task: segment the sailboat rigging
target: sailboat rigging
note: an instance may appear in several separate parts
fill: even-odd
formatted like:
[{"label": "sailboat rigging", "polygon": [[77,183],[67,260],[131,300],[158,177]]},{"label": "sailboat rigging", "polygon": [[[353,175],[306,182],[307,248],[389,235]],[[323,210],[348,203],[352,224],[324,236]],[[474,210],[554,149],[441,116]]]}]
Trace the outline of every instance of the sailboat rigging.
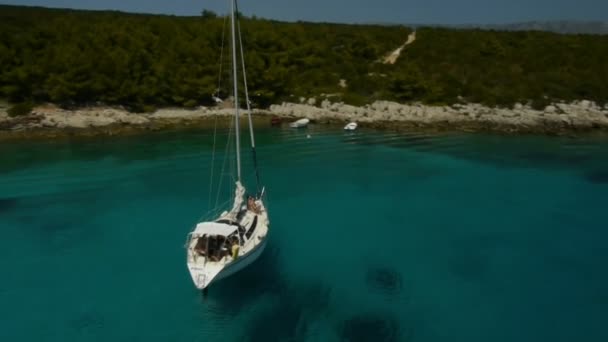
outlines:
[{"label": "sailboat rigging", "polygon": [[[224,211],[218,216],[210,220],[199,222],[189,234],[186,245],[187,251],[187,265],[192,279],[196,288],[204,290],[213,283],[229,276],[248,266],[261,255],[266,245],[269,226],[268,212],[264,203],[265,188],[260,189],[260,183],[255,146],[255,142],[245,67],[243,46],[238,18],[238,6],[236,0],[230,0],[231,35],[232,55],[232,76],[233,88],[236,176],[236,181],[234,185],[234,201],[230,210]],[[241,173],[240,124],[239,120],[240,114],[238,83],[237,43],[240,54],[242,71],[251,145],[256,181],[256,189],[255,196],[249,196],[245,205],[244,200],[246,189],[242,182]]]}]

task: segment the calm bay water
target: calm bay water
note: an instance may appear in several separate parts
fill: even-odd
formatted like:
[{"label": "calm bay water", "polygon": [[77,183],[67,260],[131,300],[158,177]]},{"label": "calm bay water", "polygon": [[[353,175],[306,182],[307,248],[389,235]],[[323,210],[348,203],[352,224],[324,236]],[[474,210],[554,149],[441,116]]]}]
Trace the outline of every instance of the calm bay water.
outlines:
[{"label": "calm bay water", "polygon": [[[248,269],[213,286],[206,299],[194,289],[185,266],[184,238],[199,217],[209,210],[209,185],[213,139],[211,132],[162,133],[141,137],[46,142],[3,143],[0,147],[0,264],[3,276],[0,285],[0,341],[516,341],[608,341],[608,290],[608,215],[608,138],[501,137],[492,135],[393,133],[364,130],[346,134],[338,128],[312,126],[305,130],[266,128],[258,131],[261,176],[267,187],[271,222],[270,242],[262,257]],[[244,153],[246,176],[252,178],[248,153]],[[216,176],[224,162],[219,153],[214,162]]]}]

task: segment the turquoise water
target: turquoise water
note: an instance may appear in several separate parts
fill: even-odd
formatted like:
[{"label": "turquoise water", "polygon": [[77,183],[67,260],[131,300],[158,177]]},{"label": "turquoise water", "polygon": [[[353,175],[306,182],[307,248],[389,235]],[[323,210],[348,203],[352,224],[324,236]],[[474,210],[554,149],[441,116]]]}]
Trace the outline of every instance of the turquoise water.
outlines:
[{"label": "turquoise water", "polygon": [[[608,139],[596,138],[501,137],[492,135],[393,133],[363,130],[347,135],[338,128],[310,126],[306,131],[263,127],[258,134],[262,178],[267,187],[271,222],[270,242],[262,257],[246,270],[213,286],[206,298],[194,289],[185,266],[184,238],[198,218],[210,209],[208,187],[213,139],[210,132],[161,133],[140,137],[1,144],[0,149],[0,304],[0,341],[561,341],[608,341],[608,290],[608,215]],[[252,178],[249,155],[245,154],[246,177]],[[214,163],[217,176],[223,161],[218,154]]]}]

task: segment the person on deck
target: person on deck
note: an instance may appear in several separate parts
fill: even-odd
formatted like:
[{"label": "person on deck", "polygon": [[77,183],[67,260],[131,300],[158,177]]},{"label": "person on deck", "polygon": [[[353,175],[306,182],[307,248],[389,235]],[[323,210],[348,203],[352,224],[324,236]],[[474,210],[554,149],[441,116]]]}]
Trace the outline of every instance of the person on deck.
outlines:
[{"label": "person on deck", "polygon": [[195,251],[201,256],[206,256],[207,254],[207,235],[205,234],[197,240],[197,243],[195,247]]},{"label": "person on deck", "polygon": [[252,211],[256,213],[258,213],[258,209],[253,196],[249,196],[248,199],[247,206],[248,210]]},{"label": "person on deck", "polygon": [[238,256],[239,249],[240,247],[238,242],[238,238],[234,238],[233,241],[231,248],[232,256],[233,259],[236,259]]}]

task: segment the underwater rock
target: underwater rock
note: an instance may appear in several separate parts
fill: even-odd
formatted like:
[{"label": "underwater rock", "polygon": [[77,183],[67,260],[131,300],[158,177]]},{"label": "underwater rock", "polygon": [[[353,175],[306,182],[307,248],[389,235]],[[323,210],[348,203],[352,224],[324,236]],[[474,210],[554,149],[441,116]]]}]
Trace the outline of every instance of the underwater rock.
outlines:
[{"label": "underwater rock", "polygon": [[463,280],[477,282],[484,281],[491,271],[497,251],[504,250],[511,250],[521,248],[520,241],[514,238],[511,234],[495,232],[486,232],[484,233],[472,233],[464,235],[454,240],[449,254],[446,258],[446,264],[450,273],[463,279]]},{"label": "underwater rock", "polygon": [[489,266],[488,256],[481,251],[467,251],[469,252],[464,252],[460,255],[456,255],[451,258],[449,265],[451,273],[463,279],[471,281],[478,281],[487,273]]},{"label": "underwater rock", "polygon": [[536,151],[527,151],[529,152],[524,152],[519,155],[519,159],[526,162],[536,163],[540,164],[563,165],[575,164],[585,162],[591,159],[589,155],[581,154],[561,154],[545,152]]},{"label": "underwater rock", "polygon": [[82,332],[93,329],[99,329],[104,327],[104,317],[100,313],[94,312],[87,312],[82,314],[81,314],[76,317],[70,321],[70,325],[72,329]]},{"label": "underwater rock", "polygon": [[598,170],[591,172],[587,173],[584,177],[587,182],[594,184],[608,184],[608,170]]},{"label": "underwater rock", "polygon": [[340,333],[341,341],[350,342],[361,342],[366,341],[383,342],[390,342],[402,340],[401,328],[398,321],[393,317],[386,314],[370,313],[356,315],[343,322]]},{"label": "underwater rock", "polygon": [[563,161],[570,164],[574,164],[586,162],[592,159],[590,155],[584,154],[573,154],[571,155],[567,155],[563,157]]},{"label": "underwater rock", "polygon": [[263,313],[258,313],[251,322],[246,334],[248,341],[255,342],[291,341],[296,340],[295,338],[298,334],[298,328],[302,315],[302,308],[296,305],[292,305],[289,303],[282,303],[273,309]]},{"label": "underwater rock", "polygon": [[17,206],[19,200],[16,198],[0,198],[0,213],[8,212],[9,211],[13,209]]},{"label": "underwater rock", "polygon": [[45,222],[40,226],[40,230],[46,233],[52,233],[50,234],[67,231],[76,226],[72,222],[64,221],[52,221],[50,222]]},{"label": "underwater rock", "polygon": [[248,341],[295,341],[306,340],[305,336],[314,320],[321,316],[324,312],[328,310],[329,302],[329,289],[320,283],[309,285],[298,284],[287,289],[277,298],[276,305],[269,309],[257,314],[250,324],[246,334]]},{"label": "underwater rock", "polygon": [[366,274],[366,279],[367,283],[370,288],[381,292],[390,295],[394,295],[400,293],[402,289],[402,280],[401,275],[397,272],[391,269],[383,267],[373,268],[368,270]]},{"label": "underwater rock", "polygon": [[519,157],[522,161],[541,163],[546,163],[555,162],[558,157],[555,155],[547,152],[535,151],[527,151],[520,154]]}]

